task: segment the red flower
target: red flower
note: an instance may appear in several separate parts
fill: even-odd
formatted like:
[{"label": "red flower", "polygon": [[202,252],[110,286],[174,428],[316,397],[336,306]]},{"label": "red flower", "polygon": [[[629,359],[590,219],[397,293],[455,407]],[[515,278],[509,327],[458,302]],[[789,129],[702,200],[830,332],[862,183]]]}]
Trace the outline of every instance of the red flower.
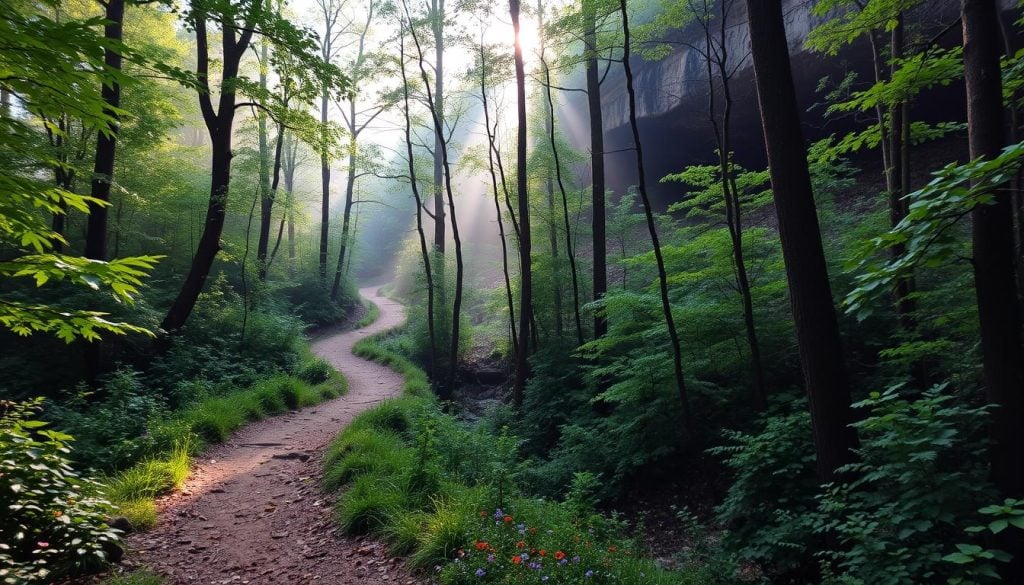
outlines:
[{"label": "red flower", "polygon": [[516,547],[519,548],[524,548],[526,545],[527,544],[523,541],[519,541],[516,543]]},{"label": "red flower", "polygon": [[539,552],[540,556],[544,557],[545,555],[546,557],[546,551],[545,549],[541,549]]},{"label": "red flower", "polygon": [[505,523],[511,523],[513,520],[512,516],[506,515],[503,519]]},{"label": "red flower", "polygon": [[529,530],[531,534],[536,534],[536,528],[530,528]]},{"label": "red flower", "polygon": [[522,560],[520,556],[517,555],[513,557],[512,556],[512,560],[513,564],[518,565],[521,563],[521,559]]},{"label": "red flower", "polygon": [[477,541],[475,544],[475,548],[480,551],[486,550],[488,547],[488,543],[484,541]]},{"label": "red flower", "polygon": [[559,550],[560,551],[556,551],[555,556],[554,554],[555,559],[559,561],[563,560],[566,556],[566,555],[563,551]]},{"label": "red flower", "polygon": [[613,545],[608,547],[608,551],[612,553],[615,553],[617,550],[617,546]]}]

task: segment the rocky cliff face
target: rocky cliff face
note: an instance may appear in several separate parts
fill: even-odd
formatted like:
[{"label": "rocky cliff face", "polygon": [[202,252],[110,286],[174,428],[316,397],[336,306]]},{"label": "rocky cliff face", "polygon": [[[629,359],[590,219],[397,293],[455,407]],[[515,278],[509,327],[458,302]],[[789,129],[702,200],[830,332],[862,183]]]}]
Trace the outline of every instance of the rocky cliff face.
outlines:
[{"label": "rocky cliff face", "polygon": [[[663,60],[651,62],[638,58],[634,60],[636,82],[639,90],[638,116],[646,118],[660,116],[687,105],[694,100],[707,100],[707,70],[701,53],[706,47],[703,31],[695,24],[673,34],[671,40],[677,47]],[[824,61],[822,57],[807,50],[804,46],[808,34],[825,19],[812,15],[811,10],[815,0],[783,0],[783,9],[795,76],[806,70],[818,70],[815,62]],[[733,1],[726,27],[726,48],[739,80],[752,76],[749,44],[746,4],[740,0]],[[611,74],[604,87],[602,99],[606,131],[628,123],[628,107],[622,74]],[[908,16],[911,22],[925,18],[930,22],[951,23],[958,18],[959,0],[930,0]],[[833,71],[847,61],[868,62],[867,42],[857,43],[837,59],[830,59],[828,66]],[[1017,0],[1000,0],[1006,10],[1014,8]]]},{"label": "rocky cliff face", "polygon": [[[672,33],[676,48],[663,60],[649,61],[634,56],[640,128],[653,196],[664,204],[678,198],[678,186],[656,184],[657,178],[680,170],[686,165],[712,162],[714,143],[707,116],[708,84],[706,65],[700,53],[705,46],[703,32],[697,24]],[[809,141],[862,126],[862,119],[824,119],[819,81],[827,77],[837,81],[850,71],[857,72],[860,80],[871,80],[871,50],[866,38],[854,43],[835,57],[825,57],[805,49],[807,34],[823,20],[810,14],[814,0],[783,0],[794,80],[804,113],[805,136]],[[737,161],[750,169],[765,166],[758,108],[749,49],[746,6],[742,0],[735,0],[726,25],[726,44],[735,73],[731,82],[733,97],[733,142]],[[628,121],[628,100],[620,67],[614,66],[602,86],[608,186],[619,194],[635,182],[635,163]],[[929,23],[916,29],[919,37],[928,40],[939,31],[951,27],[941,38],[944,45],[959,44],[959,0],[928,0],[908,16],[908,23]],[[957,84],[933,90],[913,105],[912,116],[919,121],[965,120],[963,87]],[[583,150],[589,143],[584,123],[569,132],[574,143]],[[1016,0],[1000,0],[1004,10],[1013,10],[1016,19]],[[585,102],[572,113],[577,118],[586,116]]]}]

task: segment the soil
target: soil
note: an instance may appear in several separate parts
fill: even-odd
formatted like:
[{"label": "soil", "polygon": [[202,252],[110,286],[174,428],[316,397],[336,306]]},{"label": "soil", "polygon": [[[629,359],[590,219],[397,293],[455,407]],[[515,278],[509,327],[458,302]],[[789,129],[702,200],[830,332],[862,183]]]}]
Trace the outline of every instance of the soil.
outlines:
[{"label": "soil", "polygon": [[401,560],[387,555],[384,543],[341,535],[333,520],[334,496],[321,491],[322,456],[328,444],[357,414],[400,392],[404,380],[392,370],[353,355],[351,349],[358,340],[401,323],[405,317],[402,305],[377,294],[376,287],[362,289],[360,293],[380,307],[380,318],[368,327],[352,331],[325,331],[313,344],[313,351],[346,375],[350,389],[345,396],[303,410],[251,424],[238,432],[228,442],[211,448],[195,460],[195,466],[183,489],[158,501],[159,523],[153,531],[128,536],[127,570],[140,565],[165,577],[169,583],[242,584],[322,583],[337,584],[420,583],[403,566]]}]

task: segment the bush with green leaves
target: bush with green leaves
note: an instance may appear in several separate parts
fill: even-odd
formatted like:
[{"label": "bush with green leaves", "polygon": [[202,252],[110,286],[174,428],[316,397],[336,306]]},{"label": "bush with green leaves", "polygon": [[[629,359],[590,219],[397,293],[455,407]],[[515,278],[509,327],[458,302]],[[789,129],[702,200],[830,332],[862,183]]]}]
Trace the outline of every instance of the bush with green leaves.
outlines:
[{"label": "bush with green leaves", "polygon": [[76,437],[75,461],[87,467],[106,470],[120,468],[132,463],[150,452],[149,422],[164,415],[165,404],[161,397],[148,387],[138,372],[130,368],[122,367],[110,375],[95,393],[80,390],[67,399],[48,405],[47,418],[58,423],[61,430]]},{"label": "bush with green leaves", "polygon": [[893,585],[922,580],[938,583],[955,576],[955,566],[942,559],[951,549],[949,537],[976,521],[978,505],[994,496],[986,480],[986,467],[976,454],[983,451],[986,408],[964,405],[970,402],[943,383],[915,397],[905,397],[900,387],[891,388],[853,405],[867,414],[853,424],[861,439],[857,462],[840,469],[841,475],[852,479],[825,487],[814,523],[815,532],[835,539],[836,548],[818,553],[840,584]]},{"label": "bush with green leaves", "polygon": [[121,553],[118,531],[109,527],[105,521],[112,511],[111,504],[99,496],[101,486],[79,475],[69,462],[71,436],[57,431],[46,429],[47,423],[33,419],[40,409],[41,400],[25,403],[0,402],[0,509],[4,510],[4,520],[0,524],[0,578],[5,583],[51,582],[62,577],[80,574],[101,567]]},{"label": "bush with green leaves", "polygon": [[759,432],[722,431],[727,444],[709,449],[710,454],[722,457],[726,466],[733,471],[732,482],[724,499],[717,508],[717,520],[726,527],[725,549],[743,560],[757,562],[773,573],[789,573],[814,567],[809,551],[814,538],[811,522],[816,507],[814,497],[818,493],[810,417],[805,408],[788,415],[766,416]]}]

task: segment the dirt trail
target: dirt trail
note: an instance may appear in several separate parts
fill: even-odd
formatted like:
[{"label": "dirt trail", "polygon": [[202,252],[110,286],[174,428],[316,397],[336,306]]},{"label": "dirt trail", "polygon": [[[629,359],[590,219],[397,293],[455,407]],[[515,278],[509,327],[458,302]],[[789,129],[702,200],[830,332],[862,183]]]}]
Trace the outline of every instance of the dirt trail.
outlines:
[{"label": "dirt trail", "polygon": [[153,531],[129,537],[130,561],[160,573],[172,583],[269,584],[318,582],[332,584],[416,583],[395,559],[387,558],[384,545],[372,540],[354,539],[339,534],[333,521],[333,498],[320,490],[321,461],[325,446],[355,415],[400,392],[403,379],[391,370],[351,354],[354,343],[370,334],[399,325],[405,317],[402,305],[378,295],[373,287],[359,291],[380,307],[380,317],[373,325],[359,330],[327,334],[313,343],[313,350],[345,374],[349,383],[349,394],[317,406],[251,424],[234,435],[228,442],[211,448],[196,460],[194,471],[181,492],[160,500],[160,522]]}]

